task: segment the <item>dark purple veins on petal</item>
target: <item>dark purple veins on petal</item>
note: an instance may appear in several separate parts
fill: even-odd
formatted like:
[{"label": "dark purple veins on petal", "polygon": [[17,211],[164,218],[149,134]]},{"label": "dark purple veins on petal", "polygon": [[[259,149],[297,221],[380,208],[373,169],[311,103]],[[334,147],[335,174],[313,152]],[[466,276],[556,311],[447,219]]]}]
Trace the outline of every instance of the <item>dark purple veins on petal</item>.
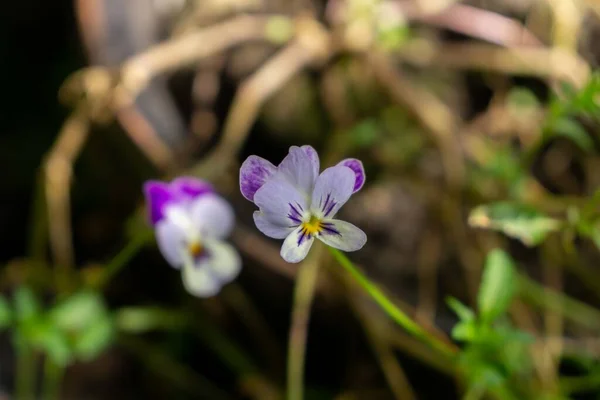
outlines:
[{"label": "dark purple veins on petal", "polygon": [[330,214],[337,203],[334,200],[331,196],[331,194],[327,194],[324,205],[321,197],[320,205],[323,212],[326,217]]},{"label": "dark purple veins on petal", "polygon": [[334,224],[330,222],[321,222],[321,227],[323,232],[325,233],[339,235],[341,236],[341,233],[336,229]]},{"label": "dark purple veins on petal", "polygon": [[302,228],[301,233],[298,239],[297,244],[299,247],[303,243],[305,239],[309,237],[309,236],[308,232],[304,229],[303,230]]},{"label": "dark purple veins on petal", "polygon": [[[287,204],[290,206],[290,211],[287,216],[291,219],[294,223],[299,224],[301,223],[301,219],[302,215],[294,205],[290,203]],[[297,203],[296,202],[296,206],[301,209],[303,208]]]}]

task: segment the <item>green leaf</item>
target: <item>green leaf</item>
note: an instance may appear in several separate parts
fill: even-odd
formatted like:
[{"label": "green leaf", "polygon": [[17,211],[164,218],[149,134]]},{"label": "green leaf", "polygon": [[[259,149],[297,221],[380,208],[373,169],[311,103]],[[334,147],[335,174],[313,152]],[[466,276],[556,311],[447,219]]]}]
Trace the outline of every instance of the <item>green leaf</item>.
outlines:
[{"label": "green leaf", "polygon": [[560,117],[552,124],[551,131],[552,136],[562,136],[567,138],[574,142],[579,147],[586,152],[593,150],[594,146],[593,140],[588,133],[580,123],[572,118],[564,117]]},{"label": "green leaf", "polygon": [[58,304],[51,310],[50,315],[51,320],[60,328],[67,331],[74,331],[82,329],[93,323],[97,319],[102,317],[107,313],[101,297],[97,293],[89,291],[83,291],[74,294]]},{"label": "green leaf", "polygon": [[485,228],[502,232],[508,236],[519,240],[528,246],[535,246],[543,242],[550,233],[558,230],[561,226],[561,221],[547,216],[534,208],[524,204],[508,202],[499,202],[488,205],[480,206],[471,211],[469,218],[469,224],[474,227]]},{"label": "green leaf", "polygon": [[35,323],[26,330],[27,341],[32,344],[35,348],[44,352],[58,365],[65,366],[71,362],[72,358],[72,354],[68,336],[63,332],[49,320],[46,320]]},{"label": "green leaf", "polygon": [[481,284],[478,295],[478,306],[480,315],[482,320],[490,323],[507,310],[516,291],[516,271],[513,261],[507,253],[499,249],[495,249],[488,254],[485,264]]},{"label": "green leaf", "polygon": [[185,319],[180,315],[172,311],[163,309],[156,307],[127,307],[119,310],[116,314],[115,318],[117,327],[121,330],[130,333],[142,333],[157,329],[168,329],[181,328],[185,323]]},{"label": "green leaf", "polygon": [[450,308],[454,311],[461,321],[470,321],[475,319],[475,314],[472,309],[471,309],[455,298],[453,297],[446,298],[446,302]]},{"label": "green leaf", "polygon": [[380,127],[376,119],[372,118],[363,121],[359,123],[350,129],[349,135],[354,145],[358,147],[366,147],[370,146],[375,143],[379,135]]},{"label": "green leaf", "polygon": [[540,102],[532,91],[526,88],[522,87],[513,87],[509,92],[507,96],[507,106],[513,109],[517,112],[521,112],[524,110],[538,109],[540,106]]},{"label": "green leaf", "polygon": [[3,328],[7,327],[11,323],[12,319],[12,312],[11,307],[8,301],[2,296],[0,296],[0,329]]},{"label": "green leaf", "polygon": [[14,299],[15,315],[18,321],[23,321],[37,317],[40,313],[41,307],[32,289],[26,286],[22,286],[17,288],[14,294]]},{"label": "green leaf", "polygon": [[112,320],[109,316],[105,316],[102,318],[98,318],[89,326],[75,337],[74,342],[74,351],[78,358],[84,361],[88,361],[91,360],[100,354],[112,344],[115,334],[114,324]]},{"label": "green leaf", "polygon": [[457,323],[453,328],[451,332],[451,335],[453,339],[466,342],[472,342],[477,338],[478,334],[478,327],[475,320],[465,320]]}]

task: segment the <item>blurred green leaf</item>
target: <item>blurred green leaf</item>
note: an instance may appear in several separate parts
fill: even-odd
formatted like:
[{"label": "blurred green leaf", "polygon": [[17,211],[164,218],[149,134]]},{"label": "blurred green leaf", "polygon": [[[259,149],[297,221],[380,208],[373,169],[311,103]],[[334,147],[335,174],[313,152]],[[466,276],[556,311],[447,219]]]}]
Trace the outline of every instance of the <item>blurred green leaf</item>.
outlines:
[{"label": "blurred green leaf", "polygon": [[106,313],[102,298],[97,293],[89,291],[83,291],[74,294],[56,305],[50,312],[50,318],[57,326],[64,330],[78,330],[83,328],[94,322],[97,318],[101,318]]},{"label": "blurred green leaf", "polygon": [[115,318],[116,326],[121,330],[130,333],[141,333],[156,329],[169,329],[178,328],[185,324],[185,319],[175,311],[162,309],[155,307],[147,307],[143,308],[139,307],[127,307],[119,310],[116,314]]},{"label": "blurred green leaf", "polygon": [[461,321],[470,321],[475,319],[475,314],[472,309],[471,309],[455,298],[453,297],[447,297],[446,302],[451,309],[455,312]]},{"label": "blurred green leaf", "polygon": [[516,273],[514,263],[508,254],[502,250],[498,249],[493,249],[487,256],[477,300],[478,302],[479,313],[483,321],[492,322],[499,316],[506,312],[516,291]]},{"label": "blurred green leaf", "polygon": [[594,142],[588,133],[580,123],[572,118],[564,117],[559,117],[553,124],[551,128],[552,136],[562,136],[568,138],[584,151],[588,152],[594,149]]},{"label": "blurred green leaf", "polygon": [[41,307],[32,289],[26,286],[21,286],[16,289],[14,294],[14,298],[15,316],[18,321],[23,321],[37,317],[40,313]]},{"label": "blurred green leaf", "polygon": [[75,337],[74,342],[74,352],[82,361],[88,361],[94,358],[103,352],[108,347],[111,345],[115,336],[115,330],[113,320],[108,315],[97,319],[89,326]]},{"label": "blurred green leaf", "polygon": [[40,321],[26,330],[27,340],[31,344],[36,348],[44,352],[58,365],[64,366],[70,363],[72,359],[72,354],[69,342],[68,336],[49,320],[43,320],[45,321]]},{"label": "blurred green leaf", "polygon": [[469,214],[469,224],[474,227],[489,229],[500,231],[510,237],[518,239],[528,246],[535,246],[543,242],[550,233],[556,231],[562,226],[559,220],[549,217],[532,207],[524,204],[508,202],[499,202],[491,204],[477,207]]},{"label": "blurred green leaf", "polygon": [[360,147],[366,147],[370,146],[375,143],[379,136],[380,127],[376,119],[370,118],[359,123],[350,129],[350,136],[352,141],[355,146]]},{"label": "blurred green leaf", "polygon": [[521,112],[525,109],[536,109],[540,107],[540,102],[532,91],[524,87],[514,87],[508,92],[506,101],[508,106],[518,112]]},{"label": "blurred green leaf", "polygon": [[0,296],[0,328],[4,328],[11,324],[12,318],[12,311],[11,306],[7,300],[2,296]]},{"label": "blurred green leaf", "polygon": [[457,323],[453,328],[451,332],[452,338],[459,341],[470,342],[474,341],[478,334],[478,327],[475,320],[466,320]]},{"label": "blurred green leaf", "polygon": [[399,48],[405,43],[406,43],[410,35],[410,31],[406,25],[398,25],[398,26],[382,28],[378,30],[377,40],[379,44],[383,49],[388,50],[394,50]]}]

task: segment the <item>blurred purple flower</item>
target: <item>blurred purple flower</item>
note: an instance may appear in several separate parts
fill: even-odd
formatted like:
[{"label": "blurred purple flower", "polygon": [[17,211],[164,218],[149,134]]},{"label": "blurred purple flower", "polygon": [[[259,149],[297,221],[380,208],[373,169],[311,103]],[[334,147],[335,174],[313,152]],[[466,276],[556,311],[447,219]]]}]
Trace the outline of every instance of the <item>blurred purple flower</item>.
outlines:
[{"label": "blurred purple flower", "polygon": [[292,146],[283,161],[276,167],[265,159],[255,156],[248,157],[242,165],[240,172],[240,188],[244,197],[258,205],[259,211],[254,211],[254,220],[258,229],[267,236],[278,239],[285,239],[281,249],[281,255],[287,262],[296,263],[304,259],[311,247],[315,237],[330,246],[345,251],[356,251],[363,247],[367,239],[363,231],[348,222],[334,219],[335,214],[348,200],[351,195],[361,189],[365,181],[365,174],[362,162],[356,159],[346,159],[334,166],[325,170],[319,175],[319,156],[311,146]]},{"label": "blurred purple flower", "polygon": [[241,268],[241,260],[236,250],[223,240],[230,232],[234,223],[234,216],[232,208],[225,200],[215,193],[211,185],[201,180],[190,177],[180,177],[169,183],[157,181],[146,181],[143,189],[147,204],[150,222],[154,226],[158,247],[164,257],[173,268],[181,269],[184,286],[192,294],[199,297],[209,297],[218,293],[222,286],[233,280],[238,274]]}]

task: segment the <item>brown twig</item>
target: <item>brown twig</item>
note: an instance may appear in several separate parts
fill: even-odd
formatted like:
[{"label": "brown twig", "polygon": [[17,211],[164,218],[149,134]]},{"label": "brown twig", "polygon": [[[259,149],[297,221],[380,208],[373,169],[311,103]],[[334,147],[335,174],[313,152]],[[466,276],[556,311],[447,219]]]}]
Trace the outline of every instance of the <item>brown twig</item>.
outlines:
[{"label": "brown twig", "polygon": [[581,87],[588,81],[590,73],[589,65],[578,55],[563,49],[555,48],[519,47],[503,48],[487,44],[464,43],[439,45],[424,39],[415,39],[399,49],[397,53],[405,62],[421,66],[435,66],[441,68],[471,69],[498,72],[515,75],[519,75],[562,80],[573,84],[577,87]]},{"label": "brown twig", "polygon": [[47,202],[51,248],[53,257],[59,271],[57,283],[62,290],[67,290],[69,283],[69,274],[74,265],[74,253],[72,239],[70,204],[70,188],[72,177],[72,166],[82,149],[89,134],[89,121],[85,106],[79,105],[65,122],[53,146],[49,151],[45,163],[45,193]]},{"label": "brown twig", "polygon": [[129,95],[133,98],[155,77],[169,72],[189,66],[202,59],[247,41],[268,39],[267,25],[271,18],[277,17],[282,18],[286,17],[273,15],[267,16],[258,16],[242,15],[223,22],[171,40],[153,47],[147,51],[133,57],[123,64],[121,76],[121,83]]},{"label": "brown twig", "polygon": [[421,21],[434,26],[451,30],[478,39],[508,47],[517,46],[539,46],[543,44],[535,35],[519,22],[513,19],[494,12],[463,4],[454,4],[437,13],[425,13],[420,10],[411,2],[394,2],[409,20]]}]

